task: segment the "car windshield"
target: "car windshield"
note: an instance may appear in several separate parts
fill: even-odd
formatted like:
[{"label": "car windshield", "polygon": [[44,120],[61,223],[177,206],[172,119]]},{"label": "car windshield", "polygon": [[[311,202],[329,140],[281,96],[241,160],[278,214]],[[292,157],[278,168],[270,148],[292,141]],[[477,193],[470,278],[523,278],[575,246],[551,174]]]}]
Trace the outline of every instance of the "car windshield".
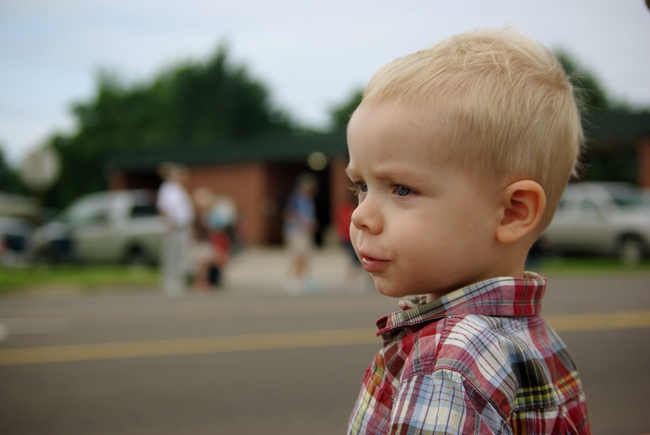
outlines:
[{"label": "car windshield", "polygon": [[629,207],[646,206],[650,206],[650,202],[640,197],[614,197],[613,199],[616,204],[621,207]]},{"label": "car windshield", "polygon": [[131,218],[142,218],[154,216],[158,216],[158,212],[157,208],[155,204],[137,204],[132,207],[131,212]]},{"label": "car windshield", "polygon": [[623,208],[642,207],[650,207],[650,199],[644,197],[638,189],[630,186],[610,186],[607,190],[611,193],[612,199],[616,204],[618,206]]},{"label": "car windshield", "polygon": [[106,195],[94,195],[78,200],[65,209],[55,220],[63,223],[76,225],[90,222],[107,217],[108,216],[111,205],[110,197]]}]

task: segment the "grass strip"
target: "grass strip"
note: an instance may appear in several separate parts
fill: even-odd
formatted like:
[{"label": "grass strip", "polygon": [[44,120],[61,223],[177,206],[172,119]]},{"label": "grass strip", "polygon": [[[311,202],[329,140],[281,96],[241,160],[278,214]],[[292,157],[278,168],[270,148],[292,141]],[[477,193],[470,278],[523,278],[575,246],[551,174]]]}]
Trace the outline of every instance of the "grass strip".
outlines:
[{"label": "grass strip", "polygon": [[156,268],[139,268],[115,265],[109,266],[55,265],[57,266],[43,266],[4,268],[0,268],[0,293],[30,289],[53,287],[68,287],[90,291],[102,287],[109,287],[148,286],[157,285],[159,281],[159,275]]}]

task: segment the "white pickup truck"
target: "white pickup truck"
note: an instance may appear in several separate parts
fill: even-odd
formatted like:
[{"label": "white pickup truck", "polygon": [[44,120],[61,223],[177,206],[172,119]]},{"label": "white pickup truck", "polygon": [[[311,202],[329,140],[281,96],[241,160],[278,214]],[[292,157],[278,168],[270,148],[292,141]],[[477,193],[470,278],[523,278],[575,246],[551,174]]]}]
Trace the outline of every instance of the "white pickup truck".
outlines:
[{"label": "white pickup truck", "polygon": [[146,190],[128,190],[93,193],[79,198],[61,213],[57,219],[35,230],[31,240],[31,247],[37,257],[55,261],[71,260],[88,263],[156,264],[159,260],[161,248],[161,236],[164,230],[163,222],[156,209],[154,193]]}]

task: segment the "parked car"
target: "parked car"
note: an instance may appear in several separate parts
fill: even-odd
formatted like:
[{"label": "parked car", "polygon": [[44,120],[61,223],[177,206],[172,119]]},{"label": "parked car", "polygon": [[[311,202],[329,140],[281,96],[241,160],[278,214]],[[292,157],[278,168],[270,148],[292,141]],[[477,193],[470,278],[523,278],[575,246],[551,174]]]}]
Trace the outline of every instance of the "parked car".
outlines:
[{"label": "parked car", "polygon": [[37,258],[53,261],[75,261],[92,263],[156,264],[159,260],[161,245],[161,236],[164,230],[163,222],[156,209],[154,196],[151,192],[143,190],[132,190],[128,191],[113,191],[96,193],[85,196],[74,202],[53,221],[35,230],[30,244]]},{"label": "parked car", "polygon": [[28,220],[14,217],[0,217],[0,264],[9,265],[24,262],[28,252],[28,241],[34,225]]},{"label": "parked car", "polygon": [[542,248],[567,253],[592,254],[615,257],[626,263],[637,263],[650,254],[650,200],[638,189],[631,185],[623,183],[584,182],[568,185],[552,221],[540,238],[539,244]]}]

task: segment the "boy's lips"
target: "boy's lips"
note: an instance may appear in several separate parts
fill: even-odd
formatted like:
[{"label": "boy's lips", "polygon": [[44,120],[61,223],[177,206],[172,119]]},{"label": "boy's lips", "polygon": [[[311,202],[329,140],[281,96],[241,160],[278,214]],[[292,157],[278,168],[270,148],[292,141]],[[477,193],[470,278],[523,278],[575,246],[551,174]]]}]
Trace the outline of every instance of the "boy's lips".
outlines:
[{"label": "boy's lips", "polygon": [[364,269],[370,273],[374,273],[379,272],[387,267],[389,261],[375,258],[365,255],[361,255],[361,262]]}]

